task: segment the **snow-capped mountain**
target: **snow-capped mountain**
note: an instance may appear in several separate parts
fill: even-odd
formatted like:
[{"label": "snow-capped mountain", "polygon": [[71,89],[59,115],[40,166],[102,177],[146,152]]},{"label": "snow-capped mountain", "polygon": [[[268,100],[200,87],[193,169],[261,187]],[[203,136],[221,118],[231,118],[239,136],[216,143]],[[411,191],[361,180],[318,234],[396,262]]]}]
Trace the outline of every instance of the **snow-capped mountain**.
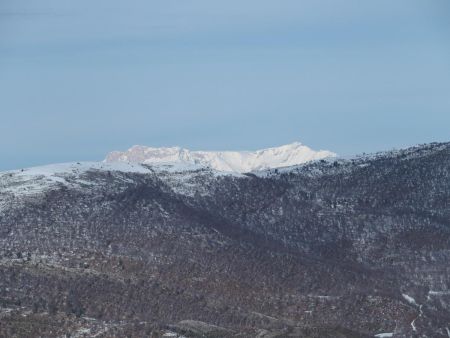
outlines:
[{"label": "snow-capped mountain", "polygon": [[[42,192],[57,186],[76,187],[86,183],[79,178],[84,176],[87,172],[98,171],[104,172],[141,173],[156,172],[159,176],[169,179],[171,187],[179,191],[189,191],[183,185],[188,182],[192,173],[204,168],[213,176],[222,175],[238,175],[242,173],[275,168],[287,167],[325,158],[337,156],[329,151],[315,151],[297,142],[287,145],[255,151],[192,151],[178,147],[156,148],[141,146],[134,146],[124,152],[111,152],[103,162],[78,162],[53,164],[37,167],[0,172],[0,193],[9,193],[27,195],[31,195]],[[4,199],[4,195],[0,199],[0,206]]]},{"label": "snow-capped mountain", "polygon": [[136,145],[124,152],[116,151],[109,153],[104,161],[109,162],[125,162],[151,164],[173,163],[190,165],[197,164],[210,167],[216,170],[230,172],[246,172],[297,165],[311,161],[336,156],[333,152],[323,150],[315,151],[308,147],[298,142],[278,147],[269,148],[255,151],[193,151],[178,147],[158,148]]}]

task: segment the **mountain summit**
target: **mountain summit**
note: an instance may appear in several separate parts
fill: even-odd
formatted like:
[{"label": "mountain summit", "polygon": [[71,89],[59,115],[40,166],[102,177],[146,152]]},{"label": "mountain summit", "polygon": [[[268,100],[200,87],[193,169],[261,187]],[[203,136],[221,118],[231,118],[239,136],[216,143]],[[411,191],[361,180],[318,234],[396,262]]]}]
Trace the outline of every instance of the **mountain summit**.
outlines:
[{"label": "mountain summit", "polygon": [[323,150],[315,151],[299,142],[295,142],[290,144],[281,146],[254,151],[193,151],[178,147],[155,148],[151,147],[136,145],[124,152],[116,151],[109,153],[104,162],[125,162],[151,164],[184,164],[189,165],[194,164],[198,164],[210,167],[216,170],[230,172],[248,172],[266,169],[290,166],[304,163],[315,160],[337,156],[332,152]]}]

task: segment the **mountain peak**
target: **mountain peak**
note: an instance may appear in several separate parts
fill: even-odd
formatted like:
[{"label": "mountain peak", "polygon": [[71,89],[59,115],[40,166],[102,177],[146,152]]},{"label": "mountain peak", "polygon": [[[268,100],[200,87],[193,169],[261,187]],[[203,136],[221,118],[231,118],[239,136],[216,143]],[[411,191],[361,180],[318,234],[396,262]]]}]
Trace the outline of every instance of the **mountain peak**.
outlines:
[{"label": "mountain peak", "polygon": [[193,151],[178,147],[164,147],[158,148],[139,145],[136,145],[125,151],[113,151],[107,155],[105,162],[123,162],[140,163],[153,165],[158,164],[198,164],[206,166],[216,170],[230,172],[248,172],[296,165],[337,155],[333,152],[321,150],[315,151],[299,142],[293,142],[293,143],[276,147],[268,148],[255,151]]}]

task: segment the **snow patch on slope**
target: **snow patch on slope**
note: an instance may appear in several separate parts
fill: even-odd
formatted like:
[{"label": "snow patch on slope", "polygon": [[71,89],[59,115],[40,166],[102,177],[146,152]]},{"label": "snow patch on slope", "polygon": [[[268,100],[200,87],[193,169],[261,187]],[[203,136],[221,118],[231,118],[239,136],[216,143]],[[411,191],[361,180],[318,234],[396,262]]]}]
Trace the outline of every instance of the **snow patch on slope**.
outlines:
[{"label": "snow patch on slope", "polygon": [[409,303],[412,305],[417,306],[419,306],[414,298],[404,293],[402,293],[402,297]]},{"label": "snow patch on slope", "polygon": [[105,160],[106,163],[119,162],[142,163],[152,165],[159,164],[196,165],[205,166],[223,172],[239,172],[239,173],[256,171],[273,168],[287,167],[329,157],[335,157],[337,154],[327,151],[315,151],[304,145],[298,142],[292,144],[255,151],[192,151],[178,147],[162,148],[155,148],[143,146],[134,146],[124,152],[116,151],[109,153]]}]

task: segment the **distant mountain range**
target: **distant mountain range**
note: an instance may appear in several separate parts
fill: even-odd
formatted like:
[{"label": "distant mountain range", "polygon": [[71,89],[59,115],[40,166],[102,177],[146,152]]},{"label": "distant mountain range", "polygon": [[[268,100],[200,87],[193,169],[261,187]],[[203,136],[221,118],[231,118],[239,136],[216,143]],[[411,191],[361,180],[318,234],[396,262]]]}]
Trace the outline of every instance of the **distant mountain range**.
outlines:
[{"label": "distant mountain range", "polygon": [[190,166],[196,164],[210,167],[216,170],[230,172],[248,172],[266,169],[290,166],[305,163],[314,160],[337,156],[336,154],[329,151],[315,151],[304,145],[298,142],[282,146],[255,151],[192,151],[178,147],[162,148],[155,148],[143,146],[134,146],[128,150],[123,152],[117,151],[112,152],[106,157],[106,162],[125,162],[149,164],[156,164],[167,163]]},{"label": "distant mountain range", "polygon": [[193,152],[177,148],[134,147],[127,151],[111,153],[104,162],[77,162],[2,172],[0,176],[0,337],[321,337],[450,337],[450,143],[433,143],[405,149],[343,159],[330,152],[315,152],[300,144],[296,144],[253,152]]}]

